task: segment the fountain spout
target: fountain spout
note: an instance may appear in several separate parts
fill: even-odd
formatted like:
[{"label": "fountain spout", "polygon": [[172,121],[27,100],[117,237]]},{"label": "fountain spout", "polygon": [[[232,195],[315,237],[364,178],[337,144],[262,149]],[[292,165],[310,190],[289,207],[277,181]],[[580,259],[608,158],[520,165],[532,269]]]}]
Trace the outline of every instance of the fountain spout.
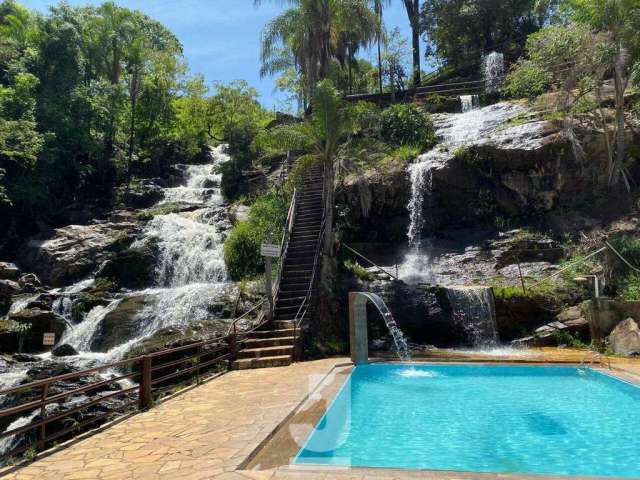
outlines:
[{"label": "fountain spout", "polygon": [[395,350],[400,360],[405,361],[411,361],[411,356],[406,339],[395,321],[391,312],[381,297],[375,294],[367,292],[349,292],[349,301],[350,333],[351,360],[357,365],[368,363],[368,339],[367,316],[366,306],[368,300],[374,305],[382,316],[393,338]]}]

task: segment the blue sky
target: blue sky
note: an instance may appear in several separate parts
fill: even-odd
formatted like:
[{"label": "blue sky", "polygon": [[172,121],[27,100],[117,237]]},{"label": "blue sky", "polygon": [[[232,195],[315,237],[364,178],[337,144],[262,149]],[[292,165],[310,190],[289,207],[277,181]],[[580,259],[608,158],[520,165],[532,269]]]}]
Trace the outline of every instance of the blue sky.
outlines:
[{"label": "blue sky", "polygon": [[[282,107],[281,100],[274,92],[274,78],[259,78],[259,41],[261,29],[267,22],[285,8],[280,1],[266,1],[259,7],[253,7],[253,0],[116,0],[117,4],[142,11],[161,22],[174,32],[183,44],[185,56],[193,73],[203,73],[208,82],[244,79],[257,88],[261,95],[260,101],[269,108]],[[385,21],[388,28],[398,27],[409,40],[410,30],[402,1],[396,0],[385,11]],[[50,0],[18,0],[26,6],[44,12],[52,5],[59,2]],[[71,5],[100,4],[101,0],[67,0]]]}]

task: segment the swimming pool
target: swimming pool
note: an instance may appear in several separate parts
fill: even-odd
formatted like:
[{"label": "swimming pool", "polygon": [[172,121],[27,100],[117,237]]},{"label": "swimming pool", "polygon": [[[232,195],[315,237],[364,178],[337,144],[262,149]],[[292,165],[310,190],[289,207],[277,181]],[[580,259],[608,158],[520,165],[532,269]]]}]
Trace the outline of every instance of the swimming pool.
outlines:
[{"label": "swimming pool", "polygon": [[295,464],[310,464],[483,472],[597,476],[640,477],[640,388],[594,370],[555,366],[522,366],[373,364],[357,366],[294,460]]}]

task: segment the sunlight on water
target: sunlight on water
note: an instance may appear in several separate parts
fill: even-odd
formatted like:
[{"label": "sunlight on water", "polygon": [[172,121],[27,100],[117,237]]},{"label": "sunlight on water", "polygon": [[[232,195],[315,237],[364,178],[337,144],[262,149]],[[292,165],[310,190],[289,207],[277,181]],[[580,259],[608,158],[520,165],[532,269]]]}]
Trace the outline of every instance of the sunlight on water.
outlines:
[{"label": "sunlight on water", "polygon": [[440,373],[427,370],[419,369],[413,367],[408,368],[394,373],[400,376],[406,378],[433,378],[442,376]]}]

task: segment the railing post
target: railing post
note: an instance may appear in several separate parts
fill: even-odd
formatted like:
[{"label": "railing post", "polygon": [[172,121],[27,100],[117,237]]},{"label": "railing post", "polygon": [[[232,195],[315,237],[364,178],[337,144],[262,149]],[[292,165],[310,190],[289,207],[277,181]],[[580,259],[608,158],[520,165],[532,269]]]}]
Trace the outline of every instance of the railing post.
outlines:
[{"label": "railing post", "polygon": [[141,372],[139,396],[139,408],[143,410],[150,408],[152,405],[152,357],[147,355],[141,358],[141,366],[140,364]]},{"label": "railing post", "polygon": [[196,384],[200,384],[200,369],[202,350],[202,346],[200,343],[197,348],[197,353],[196,360],[197,364],[196,373]]},{"label": "railing post", "polygon": [[[41,421],[44,421],[46,414],[46,399],[48,394],[49,384],[45,384],[42,389],[41,396],[41,404],[40,413]],[[46,442],[46,424],[43,423],[40,427],[39,438],[39,446],[40,450],[44,450]]]},{"label": "railing post", "polygon": [[237,358],[238,354],[238,348],[237,335],[235,329],[235,324],[234,326],[234,331],[227,337],[227,341],[229,349],[229,368],[230,370],[233,363]]}]

